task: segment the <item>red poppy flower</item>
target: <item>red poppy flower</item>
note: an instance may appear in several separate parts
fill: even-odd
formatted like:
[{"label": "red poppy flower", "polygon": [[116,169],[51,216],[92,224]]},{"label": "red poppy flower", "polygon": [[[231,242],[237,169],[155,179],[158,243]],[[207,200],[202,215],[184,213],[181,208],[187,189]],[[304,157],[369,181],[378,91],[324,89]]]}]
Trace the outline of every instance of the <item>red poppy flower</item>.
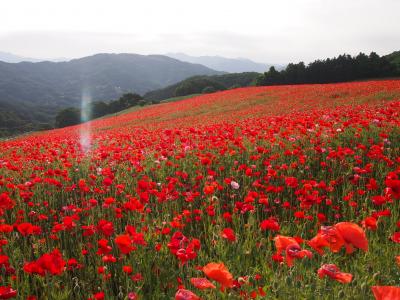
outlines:
[{"label": "red poppy flower", "polygon": [[338,223],[334,226],[338,231],[345,241],[346,245],[345,243],[347,253],[352,253],[354,250],[352,246],[361,249],[365,251],[368,251],[368,241],[366,237],[365,233],[361,227],[354,223],[346,222],[340,222],[342,223]]},{"label": "red poppy flower", "polygon": [[0,224],[0,232],[3,233],[9,233],[13,231],[13,226],[6,224]]},{"label": "red poppy flower", "polygon": [[375,195],[377,196],[372,196],[372,198],[371,198],[373,203],[378,206],[385,204],[387,201],[387,199],[383,196],[379,195]]},{"label": "red poppy flower", "polygon": [[325,254],[323,248],[328,247],[330,247],[330,244],[328,240],[322,234],[318,233],[316,236],[306,243],[321,255]]},{"label": "red poppy flower", "polygon": [[97,292],[99,293],[95,293],[93,296],[95,297],[92,299],[99,300],[103,300],[105,297],[105,293],[103,292]]},{"label": "red poppy flower", "polygon": [[293,244],[298,245],[299,245],[297,241],[294,238],[280,235],[277,235],[274,239],[276,250],[277,248],[277,253],[278,255],[285,251],[288,246]]},{"label": "red poppy flower", "polygon": [[129,292],[128,295],[128,299],[131,300],[136,300],[140,299],[137,297],[139,297],[136,293],[132,292]]},{"label": "red poppy flower", "polygon": [[114,230],[113,223],[103,219],[99,221],[97,227],[98,231],[99,231],[106,236],[111,236],[114,232]]},{"label": "red poppy flower", "polygon": [[279,235],[277,235],[274,239],[276,249],[277,249],[275,256],[277,256],[281,255],[283,251],[284,251],[286,255],[285,258],[286,263],[289,267],[293,266],[293,263],[294,259],[300,259],[306,257],[310,258],[312,257],[312,253],[310,251],[302,249],[295,238]]},{"label": "red poppy flower", "polygon": [[280,230],[280,226],[276,219],[274,218],[268,218],[270,219],[263,220],[260,224],[260,228],[263,230],[279,231]]},{"label": "red poppy flower", "polygon": [[210,185],[206,185],[203,190],[203,191],[206,195],[210,195],[214,193],[215,189],[214,186]]},{"label": "red poppy flower", "polygon": [[98,242],[98,251],[95,253],[99,255],[104,255],[110,253],[112,251],[112,247],[108,245],[109,241],[106,239],[100,239]]},{"label": "red poppy flower", "polygon": [[222,289],[227,288],[231,288],[233,285],[233,278],[232,274],[231,274],[223,263],[216,263],[212,262],[203,267],[203,271],[207,277],[208,277],[220,283]]},{"label": "red poppy flower", "polygon": [[373,217],[367,217],[361,222],[363,227],[365,228],[373,231],[377,230],[377,219]]},{"label": "red poppy flower", "polygon": [[307,244],[322,255],[324,247],[329,247],[331,251],[335,253],[340,251],[340,250],[344,245],[347,253],[351,253],[354,251],[354,247],[367,251],[368,249],[368,241],[366,237],[365,233],[361,227],[354,223],[346,222],[342,222],[332,226],[322,226],[320,232],[312,239]]},{"label": "red poppy flower", "polygon": [[287,187],[293,188],[297,188],[298,186],[298,181],[296,177],[286,177],[285,179],[285,183]]},{"label": "red poppy flower", "polygon": [[205,278],[192,278],[190,279],[191,283],[197,288],[200,289],[208,289],[210,288],[215,289],[216,287],[215,285]]},{"label": "red poppy flower", "polygon": [[6,255],[0,255],[0,267],[3,266],[8,266],[9,264],[9,257]]},{"label": "red poppy flower", "polygon": [[400,199],[400,179],[389,179],[389,178],[385,180],[385,182],[386,186],[390,189],[390,194],[396,199]]},{"label": "red poppy flower", "polygon": [[13,298],[17,296],[17,291],[8,286],[0,286],[0,299],[8,299]]},{"label": "red poppy flower", "polygon": [[133,272],[133,268],[130,266],[123,266],[122,271],[123,269],[123,272],[127,274],[131,274]]},{"label": "red poppy flower", "polygon": [[176,292],[175,296],[175,300],[200,300],[201,298],[197,296],[197,295],[190,291],[185,289],[180,289]]},{"label": "red poppy flower", "polygon": [[400,243],[400,232],[396,232],[391,236],[391,240],[396,243]]},{"label": "red poppy flower", "polygon": [[332,264],[324,264],[319,268],[317,273],[320,278],[327,276],[341,283],[349,283],[352,281],[353,275],[349,273],[345,273],[341,272],[339,268],[336,265]]},{"label": "red poppy flower", "polygon": [[13,208],[15,206],[15,202],[5,193],[1,193],[3,194],[0,194],[0,215],[1,217],[4,213],[4,210],[8,210]]},{"label": "red poppy flower", "polygon": [[105,255],[102,257],[102,261],[106,263],[114,263],[118,260],[112,255]]},{"label": "red poppy flower", "polygon": [[132,244],[131,239],[129,235],[125,234],[124,235],[120,235],[115,238],[115,242],[122,253],[127,254],[136,249],[132,246]]},{"label": "red poppy flower", "polygon": [[376,300],[400,300],[400,287],[392,286],[372,286],[371,289]]},{"label": "red poppy flower", "polygon": [[167,245],[171,253],[173,254],[180,260],[181,264],[185,264],[188,261],[193,259],[197,257],[197,251],[199,251],[201,246],[199,239],[190,239],[185,236],[179,231],[173,234],[170,241]]},{"label": "red poppy flower", "polygon": [[37,274],[43,277],[46,273],[50,273],[52,275],[60,275],[64,270],[66,263],[63,259],[59,250],[55,249],[50,253],[46,253],[43,255],[36,261],[26,263],[23,268],[25,272],[33,274]]},{"label": "red poppy flower", "polygon": [[221,236],[224,238],[229,240],[230,241],[235,242],[236,240],[235,231],[234,233],[233,229],[229,228],[225,228],[221,233]]},{"label": "red poppy flower", "polygon": [[0,207],[1,213],[5,208],[6,210],[11,209],[15,206],[15,202],[11,199],[7,193],[4,192],[0,194]]},{"label": "red poppy flower", "polygon": [[33,225],[30,223],[21,223],[17,225],[17,229],[19,233],[23,236],[25,236],[33,234],[34,230]]}]

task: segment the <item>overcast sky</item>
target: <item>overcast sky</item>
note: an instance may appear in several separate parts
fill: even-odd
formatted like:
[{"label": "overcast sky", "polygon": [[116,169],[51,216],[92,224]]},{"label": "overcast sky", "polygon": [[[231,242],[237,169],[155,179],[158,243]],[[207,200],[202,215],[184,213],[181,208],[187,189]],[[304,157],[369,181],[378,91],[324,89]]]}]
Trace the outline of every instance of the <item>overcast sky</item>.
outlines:
[{"label": "overcast sky", "polygon": [[152,54],[164,54],[170,52],[182,52],[192,55],[217,55],[229,57],[245,57],[256,61],[268,63],[282,63],[303,61],[308,62],[318,58],[332,57],[342,53],[356,54],[361,51],[366,52],[374,51],[382,55],[400,49],[400,0],[247,0],[243,1],[229,0],[140,0],[0,0],[0,51],[10,52],[20,55],[39,58],[80,57],[100,52]]}]

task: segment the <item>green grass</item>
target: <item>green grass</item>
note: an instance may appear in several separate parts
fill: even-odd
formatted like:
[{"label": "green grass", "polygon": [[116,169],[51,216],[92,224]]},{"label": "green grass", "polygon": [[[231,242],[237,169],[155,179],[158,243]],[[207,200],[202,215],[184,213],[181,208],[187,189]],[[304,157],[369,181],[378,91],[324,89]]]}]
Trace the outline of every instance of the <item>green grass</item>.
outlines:
[{"label": "green grass", "polygon": [[196,96],[202,95],[200,94],[192,94],[190,95],[182,96],[178,97],[174,97],[159,101],[161,102],[159,103],[165,103],[174,102],[187,99],[192,98]]}]

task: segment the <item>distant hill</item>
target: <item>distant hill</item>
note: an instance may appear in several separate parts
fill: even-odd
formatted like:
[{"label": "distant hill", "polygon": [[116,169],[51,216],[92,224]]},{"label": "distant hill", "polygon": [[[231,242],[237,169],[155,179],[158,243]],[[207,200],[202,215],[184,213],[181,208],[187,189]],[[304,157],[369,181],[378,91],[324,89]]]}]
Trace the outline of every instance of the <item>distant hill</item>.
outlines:
[{"label": "distant hill", "polygon": [[143,93],[170,85],[192,76],[199,75],[211,75],[220,73],[204,66],[180,61],[166,56],[158,55],[114,54],[99,54],[65,62],[41,62],[33,63],[29,62],[11,63],[0,62],[0,130],[15,132],[20,130],[25,131],[35,127],[39,123],[48,123],[52,124],[54,116],[59,109],[66,107],[79,105],[84,94],[92,100],[103,100],[107,101],[115,99],[128,92]]},{"label": "distant hill", "polygon": [[34,58],[26,57],[21,56],[6,52],[4,52],[0,51],[0,61],[4,62],[13,63],[17,63],[25,61],[28,62],[37,62],[42,61],[44,60]]},{"label": "distant hill", "polygon": [[[183,53],[168,53],[167,56],[183,61],[201,64],[215,70],[227,72],[231,73],[250,72],[266,72],[273,64],[267,64],[259,63],[243,58],[228,58],[217,56],[202,56],[196,57],[187,55]],[[284,67],[280,65],[275,65],[276,69],[281,69]]]},{"label": "distant hill", "polygon": [[41,58],[36,58],[20,56],[12,53],[0,51],[0,61],[5,62],[11,63],[28,62],[37,62],[48,61],[57,62],[68,61],[72,59],[62,57],[56,58],[47,59]]},{"label": "distant hill", "polygon": [[144,99],[148,101],[158,102],[158,101],[174,97],[186,96],[186,95],[223,90],[238,87],[248,86],[254,84],[256,79],[261,74],[254,72],[245,72],[243,73],[234,73],[210,76],[195,76],[164,88],[149,92],[144,95]]}]

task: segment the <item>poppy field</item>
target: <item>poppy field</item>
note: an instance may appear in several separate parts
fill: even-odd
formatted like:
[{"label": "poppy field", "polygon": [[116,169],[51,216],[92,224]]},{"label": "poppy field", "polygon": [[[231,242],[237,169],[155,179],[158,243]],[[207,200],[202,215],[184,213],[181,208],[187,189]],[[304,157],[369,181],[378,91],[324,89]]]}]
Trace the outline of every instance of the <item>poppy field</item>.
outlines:
[{"label": "poppy field", "polygon": [[152,106],[70,127],[27,135],[0,143],[0,299],[175,299],[179,300],[222,299],[400,299],[400,79],[336,84],[240,88]]}]

